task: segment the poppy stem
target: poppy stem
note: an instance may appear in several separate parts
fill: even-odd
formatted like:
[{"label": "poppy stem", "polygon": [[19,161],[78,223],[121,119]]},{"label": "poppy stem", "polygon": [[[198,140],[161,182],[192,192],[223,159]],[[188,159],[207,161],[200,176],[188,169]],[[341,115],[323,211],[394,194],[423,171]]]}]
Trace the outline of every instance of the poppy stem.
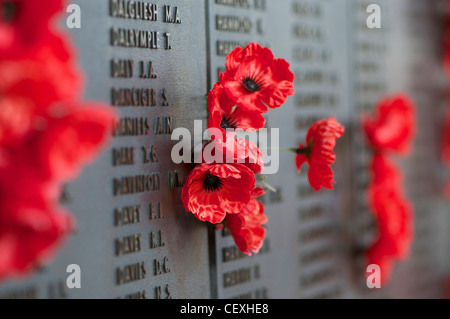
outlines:
[{"label": "poppy stem", "polygon": [[268,189],[271,191],[276,193],[277,191],[276,189],[269,184],[263,180],[259,181]]},{"label": "poppy stem", "polygon": [[297,149],[293,148],[274,148],[268,147],[264,149],[267,150],[276,150],[290,152],[299,154],[297,153],[300,151],[304,151],[302,150]]},{"label": "poppy stem", "polygon": [[284,151],[292,152],[296,154],[308,155],[307,154],[307,149],[305,148],[301,149],[299,148],[297,149],[293,148],[289,149],[283,148],[279,148],[279,150]]},{"label": "poppy stem", "polygon": [[284,151],[296,153],[297,151],[297,149],[291,148],[279,148],[280,151]]}]

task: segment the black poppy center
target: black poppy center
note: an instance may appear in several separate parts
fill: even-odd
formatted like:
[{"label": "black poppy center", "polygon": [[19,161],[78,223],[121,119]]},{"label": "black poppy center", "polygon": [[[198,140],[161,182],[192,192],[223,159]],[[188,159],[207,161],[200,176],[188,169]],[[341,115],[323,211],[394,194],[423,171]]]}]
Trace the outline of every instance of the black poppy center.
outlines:
[{"label": "black poppy center", "polygon": [[204,180],[203,187],[208,193],[217,191],[221,189],[223,185],[223,182],[221,178],[211,174],[208,174],[205,178]]},{"label": "black poppy center", "polygon": [[11,1],[6,1],[2,3],[0,7],[0,17],[2,21],[9,23],[13,21],[16,15],[17,8],[15,3]]},{"label": "black poppy center", "polygon": [[257,92],[261,90],[262,88],[261,82],[252,77],[248,77],[244,79],[242,83],[245,89],[249,91],[250,92]]},{"label": "black poppy center", "polygon": [[238,128],[238,125],[236,120],[231,117],[233,116],[229,115],[224,115],[222,116],[222,120],[220,126],[223,130],[232,129],[234,130]]},{"label": "black poppy center", "polygon": [[300,155],[304,155],[309,159],[311,155],[312,147],[312,142],[310,142],[307,147],[303,148],[301,148],[295,149],[296,154]]}]

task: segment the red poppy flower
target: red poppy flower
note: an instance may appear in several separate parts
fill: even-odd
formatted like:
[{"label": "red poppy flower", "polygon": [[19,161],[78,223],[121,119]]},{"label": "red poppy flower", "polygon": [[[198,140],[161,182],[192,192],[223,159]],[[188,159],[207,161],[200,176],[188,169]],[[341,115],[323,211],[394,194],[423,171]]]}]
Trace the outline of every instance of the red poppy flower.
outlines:
[{"label": "red poppy flower", "polygon": [[247,112],[253,112],[266,113],[269,108],[278,108],[286,101],[287,97],[294,94],[293,82],[294,80],[294,75],[289,69],[289,64],[283,59],[275,59],[271,50],[267,48],[262,48],[258,43],[251,43],[243,49],[239,46],[227,56],[226,67],[226,71],[221,80],[223,86],[227,95],[240,107]]},{"label": "red poppy flower", "polygon": [[224,142],[220,139],[216,139],[205,145],[202,151],[202,162],[212,164],[220,164],[224,163],[231,164],[243,164],[252,170],[256,174],[261,173],[264,169],[264,164],[263,157],[264,155],[255,143],[245,139],[237,139],[231,138]]},{"label": "red poppy flower", "polygon": [[233,130],[240,129],[250,131],[258,130],[264,127],[265,123],[265,118],[260,113],[254,112],[249,112],[239,107],[236,107],[236,103],[225,94],[223,86],[219,83],[216,83],[214,87],[210,92],[208,96],[208,103],[209,119],[208,128],[218,128],[225,134],[229,130]]},{"label": "red poppy flower", "polygon": [[340,138],[344,133],[344,127],[336,121],[335,117],[332,117],[326,120],[321,120],[313,124],[308,131],[306,138],[306,146],[301,144],[297,150],[296,165],[298,172],[300,173],[302,165],[306,162],[309,166],[308,178],[312,188],[318,191],[323,187],[327,189],[333,189],[333,183],[335,183],[331,166],[335,161],[335,155],[333,151],[336,144],[336,139]]},{"label": "red poppy flower", "polygon": [[385,249],[393,256],[400,258],[407,257],[413,236],[412,232],[413,214],[413,209],[411,204],[407,198],[403,195],[401,172],[387,157],[381,154],[375,154],[374,158],[371,165],[372,177],[372,182],[368,189],[368,198],[369,206],[375,217],[378,225],[379,235],[379,240],[384,243],[390,244],[390,250],[386,245]]},{"label": "red poppy flower", "polygon": [[411,100],[405,95],[398,95],[386,99],[380,102],[376,109],[376,114],[374,118],[366,117],[363,121],[364,128],[368,140],[372,147],[385,151],[394,151],[400,154],[408,154],[410,151],[413,137],[416,131],[415,114],[415,109]]},{"label": "red poppy flower", "polygon": [[232,235],[237,246],[244,254],[251,255],[251,252],[258,253],[262,246],[265,238],[266,232],[265,228],[262,225],[266,224],[268,220],[264,213],[264,205],[256,199],[258,197],[264,194],[264,190],[260,186],[252,192],[252,196],[250,202],[243,208],[239,214],[227,215],[225,221]]},{"label": "red poppy flower", "polygon": [[[73,228],[73,221],[69,214],[60,209],[54,209],[39,203],[28,200],[16,200],[6,199],[3,197],[1,202],[0,225],[0,280],[12,276],[22,276],[27,274],[35,267],[49,260],[61,245]],[[34,193],[39,192],[39,185],[35,185],[37,186],[33,191]]]},{"label": "red poppy flower", "polygon": [[372,182],[367,191],[369,207],[375,217],[378,231],[378,237],[368,251],[367,254],[369,264],[379,264],[382,270],[382,279],[383,283],[387,282],[391,276],[391,272],[396,261],[405,259],[410,253],[410,249],[413,238],[413,209],[411,204],[407,198],[403,195],[401,172],[384,154],[376,153],[370,166],[372,177]]},{"label": "red poppy flower", "polygon": [[48,111],[54,104],[72,100],[77,97],[80,92],[82,83],[82,77],[70,55],[70,48],[65,41],[53,36],[47,43],[48,45],[34,52],[34,56],[19,60],[0,60],[0,73],[3,79],[0,83],[0,144],[5,143],[17,145],[25,135],[34,127],[42,126],[42,118],[47,116]]},{"label": "red poppy flower", "polygon": [[239,213],[250,200],[255,184],[255,177],[253,172],[243,164],[209,164],[205,163],[195,167],[190,173],[182,190],[182,200],[186,211],[191,212],[201,221],[207,221],[213,224],[221,223],[225,218],[227,214],[234,214]]},{"label": "red poppy flower", "polygon": [[0,0],[0,58],[4,58],[13,59],[22,58],[42,44],[48,36],[52,36],[53,22],[53,17],[58,13],[63,12],[64,0],[47,0],[44,5],[41,1],[25,0]]}]

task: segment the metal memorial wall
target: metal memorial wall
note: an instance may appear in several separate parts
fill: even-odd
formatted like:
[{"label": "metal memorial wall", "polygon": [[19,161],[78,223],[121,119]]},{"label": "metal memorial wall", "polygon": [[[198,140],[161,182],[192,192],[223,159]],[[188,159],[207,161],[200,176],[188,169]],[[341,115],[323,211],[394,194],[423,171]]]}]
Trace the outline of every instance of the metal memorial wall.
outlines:
[{"label": "metal memorial wall", "polygon": [[[440,298],[444,296],[445,281],[450,273],[450,205],[440,193],[446,175],[439,159],[440,122],[445,106],[443,91],[445,84],[441,63],[441,28],[438,1],[420,0],[156,0],[71,0],[82,9],[82,28],[69,30],[78,50],[79,62],[86,74],[85,99],[108,102],[120,115],[111,143],[94,164],[86,168],[78,179],[66,186],[63,203],[77,219],[77,229],[52,262],[44,266],[29,278],[4,282],[0,287],[0,298],[135,298],[142,299],[193,298]],[[263,199],[268,217],[267,237],[259,254],[249,257],[240,252],[229,233],[199,222],[182,208],[181,191],[191,166],[173,164],[170,155],[173,144],[171,134],[175,128],[184,127],[194,133],[194,120],[202,120],[204,130],[207,126],[206,95],[224,69],[226,56],[237,46],[244,46],[252,41],[270,47],[276,56],[286,59],[295,75],[295,94],[280,108],[267,114],[267,127],[278,129],[282,147],[295,147],[304,140],[309,126],[317,120],[334,116],[346,127],[346,133],[336,146],[337,160],[333,167],[337,183],[333,191],[316,192],[309,186],[306,171],[298,176],[293,155],[281,152],[278,174],[267,175],[267,180],[278,192],[267,192]],[[369,180],[367,169],[370,155],[360,128],[361,113],[372,110],[382,96],[400,91],[409,93],[417,105],[418,131],[412,156],[398,161],[405,175],[405,190],[414,203],[415,237],[410,258],[396,265],[391,283],[382,289],[367,289],[364,273],[364,251],[375,237],[376,225],[367,207],[365,193]],[[70,264],[80,265],[82,288],[70,289],[66,286],[67,268]],[[367,26],[367,7],[374,3],[381,7],[382,27],[372,29]]]}]

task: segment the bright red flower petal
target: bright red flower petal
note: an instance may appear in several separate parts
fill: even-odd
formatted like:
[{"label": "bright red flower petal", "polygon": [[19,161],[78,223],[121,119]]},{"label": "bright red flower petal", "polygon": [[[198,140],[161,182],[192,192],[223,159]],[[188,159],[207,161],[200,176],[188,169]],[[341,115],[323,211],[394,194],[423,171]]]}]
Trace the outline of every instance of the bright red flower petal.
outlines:
[{"label": "bright red flower petal", "polygon": [[254,112],[247,112],[239,107],[235,107],[236,103],[225,94],[223,86],[219,83],[217,83],[208,95],[208,103],[209,119],[208,126],[210,129],[215,128],[220,129],[224,137],[227,131],[228,130],[233,130],[240,129],[250,131],[258,130],[264,127],[265,123],[265,118],[260,113]]},{"label": "bright red flower petal", "polygon": [[262,225],[266,224],[268,220],[264,213],[264,205],[257,200],[256,198],[264,194],[263,188],[259,187],[252,192],[252,197],[248,204],[242,209],[240,213],[231,215],[227,215],[225,221],[232,235],[237,246],[244,254],[251,255],[251,252],[258,253],[262,247],[266,232],[265,228]]},{"label": "bright red flower petal", "polygon": [[317,192],[323,187],[327,189],[333,189],[333,183],[335,183],[331,166],[335,161],[334,148],[336,144],[336,139],[340,138],[344,133],[344,127],[336,121],[335,117],[332,117],[327,120],[321,120],[313,124],[307,133],[306,142],[306,146],[301,144],[298,149],[300,154],[297,155],[296,160],[296,166],[299,173],[301,170],[301,166],[306,162],[309,166],[308,178],[311,185]]},{"label": "bright red flower petal", "polygon": [[411,100],[405,95],[398,95],[386,99],[380,102],[376,110],[376,114],[374,118],[366,117],[363,121],[363,125],[368,140],[372,147],[384,151],[393,151],[402,154],[409,154],[413,138],[416,132],[415,108]]},{"label": "bright red flower petal", "polygon": [[82,166],[91,162],[108,140],[111,134],[115,118],[115,114],[109,107],[97,104],[78,105],[76,104],[68,104],[60,107],[55,107],[50,116],[46,118],[46,128],[42,131],[38,131],[26,141],[26,146],[28,151],[34,154],[33,162],[39,166],[42,171],[47,173],[49,178],[64,181],[71,179],[78,175]]},{"label": "bright red flower petal", "polygon": [[[38,184],[35,183],[32,196],[26,195],[22,198],[3,196],[0,205],[0,279],[11,276],[21,276],[25,275],[40,263],[47,262],[53,255],[74,227],[74,222],[69,214],[59,208],[53,209],[46,204],[45,194],[38,195],[43,188]],[[25,189],[17,189],[14,191],[9,190],[12,195],[17,194]]]},{"label": "bright red flower petal", "polygon": [[381,153],[375,153],[370,164],[370,168],[372,179],[372,184],[389,188],[397,190],[401,189],[402,180],[403,180],[402,174],[400,170],[385,154]]},{"label": "bright red flower petal", "polygon": [[[306,155],[302,154],[297,154],[296,159],[296,165],[297,171],[300,175],[301,171],[301,167],[302,167],[304,163],[308,163],[308,157]],[[299,149],[303,150],[305,149],[303,145],[301,145],[300,144]]]},{"label": "bright red flower petal", "polygon": [[[378,265],[381,271],[380,276],[381,282],[381,286],[383,286],[390,281],[394,267],[395,263],[395,259],[386,255],[381,248],[381,251],[377,246],[373,246],[367,253],[367,265]],[[365,273],[369,276],[370,274]]]},{"label": "bright red flower petal", "polygon": [[6,225],[0,229],[0,249],[2,253],[0,256],[0,279],[9,276],[17,276],[26,274],[36,266],[52,257],[68,234],[71,229],[71,220],[70,215],[66,213],[56,212],[47,213],[47,212],[30,209],[22,214],[16,224],[10,224]]},{"label": "bright red flower petal", "polygon": [[50,108],[55,104],[72,100],[78,96],[81,88],[82,79],[78,70],[72,60],[68,58],[69,54],[69,48],[65,42],[55,37],[51,42],[52,44],[36,53],[34,57],[21,60],[0,60],[0,73],[2,77],[0,84],[0,145],[16,146],[21,143],[28,133],[43,126],[43,120],[48,114]]},{"label": "bright red flower petal", "polygon": [[2,80],[0,84],[0,92],[2,96],[20,97],[26,99],[35,106],[37,112],[42,112],[55,103],[75,99],[81,91],[82,85],[82,77],[73,60],[69,58],[70,53],[70,48],[66,42],[54,36],[45,48],[42,48],[32,57],[20,60],[6,60],[0,61],[0,74],[2,74]]},{"label": "bright red flower petal", "polygon": [[386,247],[386,254],[401,259],[405,258],[409,255],[409,251],[413,236],[412,224],[413,220],[413,211],[412,206],[406,198],[400,194],[398,190],[392,189],[383,185],[373,185],[369,189],[368,194],[371,205],[370,206],[377,221],[379,236],[377,241],[390,244],[390,248]]},{"label": "bright red flower petal", "polygon": [[[204,147],[203,162],[211,164],[218,164],[222,163],[233,164],[243,164],[252,170],[256,174],[261,173],[264,169],[263,154],[256,144],[248,140],[230,138],[225,142],[219,139],[210,142]],[[210,154],[206,154],[206,149],[214,150]]]},{"label": "bright red flower petal", "polygon": [[242,109],[243,108],[236,107],[231,116],[235,119],[238,124],[238,128],[244,130],[251,131],[259,130],[265,127],[266,120],[262,115],[263,114],[252,112],[248,112]]},{"label": "bright red flower petal", "polygon": [[250,201],[256,180],[253,172],[243,164],[209,164],[205,163],[195,167],[190,173],[182,190],[182,200],[186,211],[193,213],[197,219],[215,224],[222,222],[227,214],[234,214],[239,213],[246,204]]},{"label": "bright red flower petal", "polygon": [[[208,94],[208,110],[211,114],[214,110],[219,110],[226,114],[231,114],[232,110],[235,105],[234,101],[228,98],[228,97],[225,93],[223,87],[220,83],[216,83],[213,88]],[[215,127],[220,127],[220,125],[219,125]]]}]

